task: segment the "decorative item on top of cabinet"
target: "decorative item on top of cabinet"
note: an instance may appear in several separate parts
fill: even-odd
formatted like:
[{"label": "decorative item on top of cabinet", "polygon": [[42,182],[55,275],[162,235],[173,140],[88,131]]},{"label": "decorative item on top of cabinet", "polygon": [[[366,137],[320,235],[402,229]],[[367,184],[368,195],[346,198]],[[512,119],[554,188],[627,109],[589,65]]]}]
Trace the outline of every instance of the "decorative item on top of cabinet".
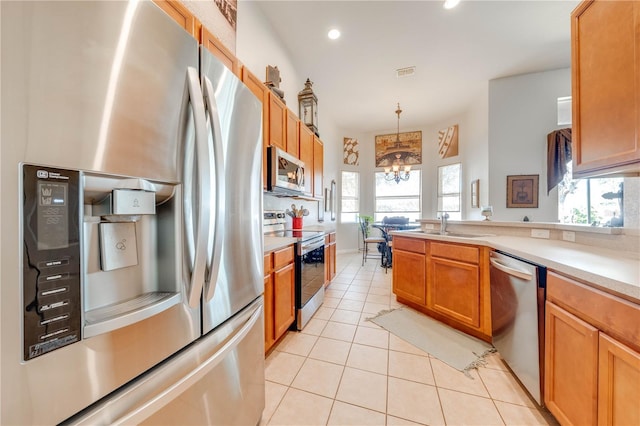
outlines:
[{"label": "decorative item on top of cabinet", "polygon": [[201,26],[200,42],[209,51],[237,76],[241,77],[240,69],[238,63],[238,61],[234,54],[212,33],[205,27]]},{"label": "decorative item on top of cabinet", "polygon": [[299,109],[299,116],[302,123],[312,130],[315,135],[319,137],[318,124],[317,97],[312,89],[313,82],[311,82],[309,78],[307,78],[304,89],[298,93]]},{"label": "decorative item on top of cabinet", "polygon": [[571,14],[572,45],[572,68],[573,154],[573,174],[575,178],[598,176],[614,173],[640,174],[640,57],[637,53],[640,49],[640,1],[620,1],[588,0],[582,2]]},{"label": "decorative item on top of cabinet", "polygon": [[269,65],[266,68],[266,77],[265,86],[270,90],[277,95],[282,102],[286,104],[286,100],[284,98],[284,92],[280,89],[280,85],[281,79],[279,70],[277,66],[273,67]]},{"label": "decorative item on top of cabinet", "polygon": [[199,22],[195,17],[180,1],[174,0],[152,0],[158,6],[195,39],[198,39],[199,35]]}]

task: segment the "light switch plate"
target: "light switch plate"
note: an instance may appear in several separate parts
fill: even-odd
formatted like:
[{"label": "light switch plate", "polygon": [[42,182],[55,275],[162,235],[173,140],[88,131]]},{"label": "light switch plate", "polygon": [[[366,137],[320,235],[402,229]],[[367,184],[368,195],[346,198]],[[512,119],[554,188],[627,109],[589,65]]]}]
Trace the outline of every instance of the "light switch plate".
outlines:
[{"label": "light switch plate", "polygon": [[575,242],[575,232],[571,231],[563,231],[562,236],[565,241]]},{"label": "light switch plate", "polygon": [[531,237],[536,238],[538,238],[549,239],[550,234],[549,230],[543,229],[531,229]]},{"label": "light switch plate", "polygon": [[108,271],[136,265],[138,264],[135,223],[131,222],[122,222],[118,223],[100,223],[100,240],[101,270]]}]

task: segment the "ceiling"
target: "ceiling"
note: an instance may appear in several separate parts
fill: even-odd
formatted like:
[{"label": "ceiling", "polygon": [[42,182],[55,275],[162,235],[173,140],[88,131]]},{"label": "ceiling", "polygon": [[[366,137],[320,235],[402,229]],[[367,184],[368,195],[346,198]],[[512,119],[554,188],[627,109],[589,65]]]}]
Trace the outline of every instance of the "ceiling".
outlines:
[{"label": "ceiling", "polygon": [[[497,78],[570,66],[570,14],[579,2],[566,0],[540,1],[496,1],[464,0],[454,9],[445,11],[440,0],[404,1],[326,1],[261,1],[257,3],[284,45],[300,75],[311,77],[318,98],[319,120],[328,114],[337,126],[345,130],[364,132],[396,128],[397,118],[394,112],[398,101],[403,111],[400,123],[401,131],[416,130],[421,126],[439,123],[464,112],[475,99],[486,94],[489,80]],[[396,69],[415,65],[415,75],[400,78],[396,77]],[[328,40],[327,33],[333,26],[343,33],[338,40]]]}]

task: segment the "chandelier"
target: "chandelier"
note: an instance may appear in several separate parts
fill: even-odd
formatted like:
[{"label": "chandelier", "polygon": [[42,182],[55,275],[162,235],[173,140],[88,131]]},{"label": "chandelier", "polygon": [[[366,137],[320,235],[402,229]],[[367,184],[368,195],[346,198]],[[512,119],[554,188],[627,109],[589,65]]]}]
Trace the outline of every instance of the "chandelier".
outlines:
[{"label": "chandelier", "polygon": [[[395,153],[395,159],[391,167],[385,167],[385,180],[390,181],[395,181],[397,184],[401,181],[407,181],[410,177],[410,172],[411,166],[404,163],[401,159],[401,153]],[[399,138],[399,129],[400,115],[402,111],[398,102],[396,113],[398,118],[396,139],[394,146],[395,150],[401,149],[401,146]],[[403,172],[399,171],[403,167]]]}]

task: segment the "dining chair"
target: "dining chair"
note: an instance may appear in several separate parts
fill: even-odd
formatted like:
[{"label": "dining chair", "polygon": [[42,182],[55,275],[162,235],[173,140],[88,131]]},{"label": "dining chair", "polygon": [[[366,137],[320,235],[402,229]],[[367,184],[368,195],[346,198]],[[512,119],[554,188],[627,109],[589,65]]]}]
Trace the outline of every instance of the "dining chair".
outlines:
[{"label": "dining chair", "polygon": [[[378,244],[386,243],[385,237],[375,237],[367,235],[368,226],[365,221],[359,220],[361,231],[362,238],[363,242],[363,253],[362,266],[364,266],[366,259],[370,258],[374,259],[378,259],[382,261],[383,257],[383,253],[378,251]],[[370,243],[374,245],[374,249],[371,250],[369,247]]]}]

